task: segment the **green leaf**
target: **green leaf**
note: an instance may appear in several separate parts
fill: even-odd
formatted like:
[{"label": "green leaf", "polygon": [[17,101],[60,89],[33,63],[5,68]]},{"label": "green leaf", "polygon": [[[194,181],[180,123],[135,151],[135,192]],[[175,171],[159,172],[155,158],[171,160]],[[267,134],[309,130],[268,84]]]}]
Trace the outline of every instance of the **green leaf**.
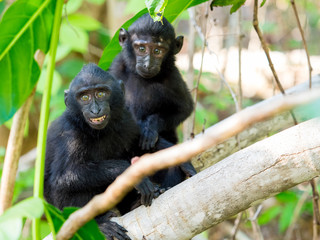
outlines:
[{"label": "green leaf", "polygon": [[77,51],[81,53],[86,53],[88,48],[89,38],[88,33],[81,28],[74,26],[70,26],[70,24],[63,23],[61,26],[60,31],[60,43],[70,47],[72,50]]},{"label": "green leaf", "polygon": [[[72,207],[68,207],[63,210],[63,212],[51,205],[52,204],[45,203],[46,213],[48,213],[47,218],[51,219],[53,223],[55,232],[56,232],[60,229],[62,225],[70,215],[74,212],[80,208]],[[105,240],[105,236],[101,233],[95,220],[91,220],[76,232],[72,239],[75,240]]]},{"label": "green leaf", "polygon": [[73,14],[68,17],[70,24],[81,28],[88,31],[92,31],[100,29],[102,25],[100,22],[93,18],[87,15],[79,14]]},{"label": "green leaf", "polygon": [[22,201],[5,211],[0,217],[0,223],[1,223],[9,219],[22,218],[28,218],[30,219],[37,218],[41,217],[44,211],[43,204],[42,200],[39,198],[35,198],[31,197]]},{"label": "green leaf", "polygon": [[282,211],[282,213],[279,220],[279,229],[282,234],[289,226],[291,222],[294,211],[296,204],[295,202],[290,202],[286,204],[286,205]]},{"label": "green leaf", "polygon": [[0,217],[0,239],[7,240],[18,240],[20,236],[22,228],[23,223],[23,219],[26,218],[32,219],[41,217],[44,211],[42,199],[38,198],[29,198],[22,201],[5,211]]},{"label": "green leaf", "polygon": [[263,7],[266,2],[266,0],[263,0],[260,6],[261,7]]},{"label": "green leaf", "polygon": [[[145,3],[148,9],[150,15],[154,20],[155,21],[160,21],[162,20],[162,16],[164,12],[164,10],[167,4],[168,4],[168,0],[145,0]],[[161,16],[158,16],[158,14],[161,14]]]},{"label": "green leaf", "polygon": [[38,48],[45,53],[48,51],[53,18],[54,8],[55,1],[49,0],[42,1],[38,0],[31,1],[27,0],[21,0],[13,3],[5,13],[0,23],[0,71],[1,75],[0,88],[0,125],[11,117],[23,103],[30,94],[38,79],[40,74],[40,70],[38,65],[34,59],[34,54]]},{"label": "green leaf", "polygon": [[17,218],[13,219],[9,219],[6,221],[0,222],[0,239],[5,240],[19,240],[20,238],[21,233],[23,225],[23,221],[22,218]]},{"label": "green leaf", "polygon": [[[51,95],[53,96],[57,94],[62,84],[62,79],[60,73],[56,71],[54,71],[52,86],[51,91]],[[47,73],[47,68],[44,68],[41,73],[39,81],[37,87],[37,92],[43,94],[45,86],[45,84]]]},{"label": "green leaf", "polygon": [[282,192],[276,195],[276,198],[279,202],[284,203],[291,202],[295,202],[295,204],[298,200],[297,194],[295,192],[289,191],[285,191],[283,192]]},{"label": "green leaf", "polygon": [[32,219],[41,217],[44,211],[43,205],[43,201],[38,198],[29,198],[22,201],[5,211],[0,217],[0,239],[7,240],[18,240],[20,236],[23,224],[23,218],[27,218]]},{"label": "green leaf", "polygon": [[80,71],[83,66],[84,66],[85,62],[81,59],[71,59],[64,61],[59,67],[58,65],[58,70],[62,75],[67,77],[71,79],[73,79]]},{"label": "green leaf", "polygon": [[213,0],[210,5],[211,9],[213,7],[220,7],[232,5],[230,12],[231,13],[233,13],[237,11],[246,1],[247,0]]},{"label": "green leaf", "polygon": [[60,61],[61,60],[67,56],[72,50],[69,46],[60,44],[57,49],[56,58],[56,62]]},{"label": "green leaf", "polygon": [[259,216],[258,221],[259,225],[263,225],[267,224],[273,219],[279,215],[281,213],[282,209],[280,206],[274,206],[272,207],[271,207],[265,211]]},{"label": "green leaf", "polygon": [[77,11],[81,6],[83,2],[83,0],[68,0],[66,4],[66,9],[62,12],[67,16],[68,16],[73,13]]},{"label": "green leaf", "polygon": [[105,1],[106,0],[86,0],[86,1],[94,4],[99,5],[103,4]]}]

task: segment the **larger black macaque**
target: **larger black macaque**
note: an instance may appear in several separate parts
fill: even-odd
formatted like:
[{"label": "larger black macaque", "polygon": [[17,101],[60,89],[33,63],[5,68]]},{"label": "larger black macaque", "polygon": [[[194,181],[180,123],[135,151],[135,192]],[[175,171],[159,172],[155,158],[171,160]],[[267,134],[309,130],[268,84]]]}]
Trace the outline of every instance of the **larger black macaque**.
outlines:
[{"label": "larger black macaque", "polygon": [[[95,195],[101,193],[122,173],[130,166],[130,160],[134,155],[135,145],[139,138],[139,130],[130,113],[125,107],[124,94],[119,81],[115,80],[111,75],[94,64],[87,64],[71,83],[65,94],[65,103],[67,107],[63,115],[53,122],[48,131],[45,172],[44,194],[47,201],[60,209],[69,206],[83,207]],[[154,187],[149,179],[145,178],[117,207],[121,214],[127,213],[138,201],[145,205],[150,205],[154,194]],[[126,235],[126,229],[108,219],[114,214],[110,211],[96,218],[100,229],[108,239],[116,238],[120,240],[131,239]]]},{"label": "larger black macaque", "polygon": [[[126,105],[132,114],[135,120],[140,127],[141,134],[140,141],[140,146],[142,149],[149,150],[155,147],[156,143],[162,138],[171,144],[167,145],[170,146],[177,143],[176,127],[181,123],[190,115],[193,109],[193,103],[191,95],[175,64],[175,55],[181,50],[183,43],[183,36],[175,37],[175,31],[171,24],[163,17],[163,23],[159,22],[154,22],[148,14],[145,14],[132,24],[128,30],[121,28],[119,34],[119,42],[122,47],[122,51],[115,59],[110,67],[110,71],[117,79],[121,79],[124,83],[125,87],[125,99]],[[191,163],[183,163],[176,172],[181,171],[184,176],[192,176],[197,173]]]}]

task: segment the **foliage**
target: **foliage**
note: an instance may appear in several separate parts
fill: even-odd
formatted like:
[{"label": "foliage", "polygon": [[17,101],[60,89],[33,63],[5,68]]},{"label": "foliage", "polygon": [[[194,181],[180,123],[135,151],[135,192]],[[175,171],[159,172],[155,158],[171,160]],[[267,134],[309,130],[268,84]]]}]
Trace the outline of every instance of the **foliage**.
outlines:
[{"label": "foliage", "polygon": [[53,14],[55,1],[49,0],[42,1],[40,0],[31,1],[23,0],[14,2],[11,6],[5,13],[0,23],[0,36],[2,36],[0,43],[0,71],[3,77],[0,83],[0,105],[2,106],[0,110],[0,124],[11,118],[16,111],[22,104],[30,94],[40,74],[40,69],[33,57],[36,50],[39,49],[46,53],[49,47],[49,39],[51,34]]},{"label": "foliage", "polygon": [[23,225],[23,219],[26,218],[32,219],[41,217],[44,211],[42,200],[38,198],[29,198],[22,201],[17,204],[9,209],[3,214],[0,217],[0,239],[7,240],[18,240],[20,236]]},{"label": "foliage", "polygon": [[[64,208],[63,212],[56,208],[52,205],[45,202],[44,203],[45,209],[47,213],[46,215],[49,219],[50,225],[51,223],[54,227],[56,233],[59,229],[60,229],[62,225],[71,214],[79,208],[72,207]],[[94,220],[92,220],[87,223],[80,229],[77,232],[72,239],[75,240],[84,240],[82,239],[91,240],[89,239],[96,240],[104,240],[105,238],[100,231],[97,224]]]},{"label": "foliage", "polygon": [[212,0],[211,5],[210,3],[211,10],[214,7],[220,7],[225,6],[232,5],[230,12],[231,13],[233,13],[237,11],[246,1],[247,0]]}]

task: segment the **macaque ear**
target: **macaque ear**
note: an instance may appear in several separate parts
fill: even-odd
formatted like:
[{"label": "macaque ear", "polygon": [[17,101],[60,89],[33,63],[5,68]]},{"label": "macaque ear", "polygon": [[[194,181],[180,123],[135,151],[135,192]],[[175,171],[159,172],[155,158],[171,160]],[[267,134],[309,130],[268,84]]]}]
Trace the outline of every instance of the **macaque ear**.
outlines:
[{"label": "macaque ear", "polygon": [[68,89],[64,91],[64,101],[66,106],[68,107],[68,97],[69,89]]},{"label": "macaque ear", "polygon": [[121,28],[119,32],[119,43],[122,47],[124,46],[126,42],[129,37],[129,35],[128,31],[123,28]]},{"label": "macaque ear", "polygon": [[175,40],[174,50],[174,54],[175,54],[179,53],[183,45],[183,43],[184,37],[182,36],[178,36]]}]

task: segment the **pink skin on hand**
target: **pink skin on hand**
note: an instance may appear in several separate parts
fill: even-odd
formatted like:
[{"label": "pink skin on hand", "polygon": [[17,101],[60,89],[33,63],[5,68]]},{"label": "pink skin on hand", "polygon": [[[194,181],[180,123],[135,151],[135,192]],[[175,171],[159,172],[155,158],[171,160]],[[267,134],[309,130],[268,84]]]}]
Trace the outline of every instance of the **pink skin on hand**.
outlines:
[{"label": "pink skin on hand", "polygon": [[137,162],[140,158],[141,157],[136,157],[138,156],[134,157],[131,159],[131,164],[133,164]]}]

